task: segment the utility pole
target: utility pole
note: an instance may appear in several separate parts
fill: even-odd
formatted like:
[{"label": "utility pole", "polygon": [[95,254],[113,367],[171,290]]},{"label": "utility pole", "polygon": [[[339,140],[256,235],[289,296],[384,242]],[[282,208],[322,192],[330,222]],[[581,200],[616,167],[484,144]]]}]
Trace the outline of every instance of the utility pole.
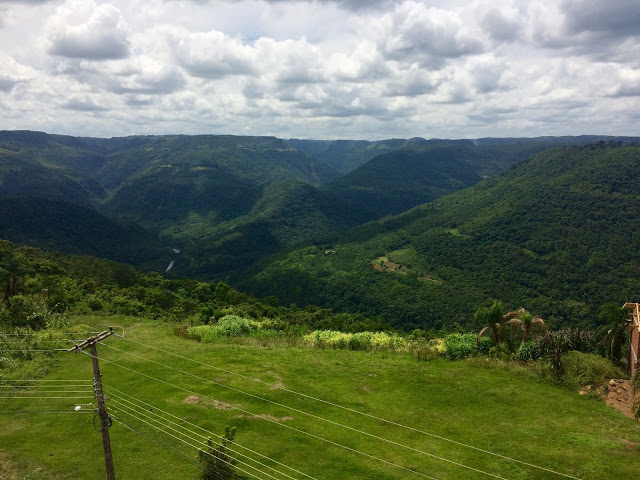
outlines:
[{"label": "utility pole", "polygon": [[115,480],[115,475],[110,442],[109,429],[111,422],[110,418],[106,410],[105,401],[101,380],[96,343],[100,342],[113,334],[113,328],[109,326],[109,330],[100,333],[90,338],[68,350],[68,351],[81,352],[88,348],[92,359],[94,378],[94,385],[96,396],[100,421],[103,444],[106,475],[106,480]]}]

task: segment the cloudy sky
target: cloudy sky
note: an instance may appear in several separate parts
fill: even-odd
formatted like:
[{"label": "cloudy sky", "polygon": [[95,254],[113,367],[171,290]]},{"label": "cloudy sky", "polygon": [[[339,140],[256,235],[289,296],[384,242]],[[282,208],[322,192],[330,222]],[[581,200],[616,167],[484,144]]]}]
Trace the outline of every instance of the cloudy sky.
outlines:
[{"label": "cloudy sky", "polygon": [[241,0],[0,0],[0,129],[31,129],[56,133],[109,137],[135,134],[206,133],[312,138],[465,137],[598,134],[640,135],[640,0],[405,0]]}]

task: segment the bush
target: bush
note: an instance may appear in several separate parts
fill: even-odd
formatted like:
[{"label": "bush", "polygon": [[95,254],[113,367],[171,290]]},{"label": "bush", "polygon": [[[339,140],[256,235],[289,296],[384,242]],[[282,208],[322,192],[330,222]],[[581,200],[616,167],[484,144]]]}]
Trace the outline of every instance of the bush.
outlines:
[{"label": "bush", "polygon": [[380,332],[371,332],[347,333],[331,330],[316,330],[305,336],[303,340],[309,347],[373,351],[407,351],[408,345],[405,339],[397,335]]},{"label": "bush", "polygon": [[234,315],[226,315],[218,320],[216,324],[205,325],[192,327],[187,330],[189,335],[204,343],[210,343],[225,338],[247,336],[258,330],[260,324],[256,321]]},{"label": "bush", "polygon": [[44,328],[52,316],[52,312],[48,309],[44,299],[40,296],[30,296],[16,295],[10,298],[8,309],[2,308],[0,322],[13,327],[28,327],[36,330]]},{"label": "bush", "polygon": [[536,344],[532,341],[527,341],[521,343],[516,353],[518,359],[522,362],[528,362],[533,360],[537,360],[540,356],[540,351]]},{"label": "bush", "polygon": [[574,389],[579,389],[588,385],[592,385],[596,389],[605,387],[610,379],[624,377],[624,373],[617,368],[608,360],[597,355],[588,353],[583,353],[575,351],[571,351],[563,354],[563,364],[564,370],[561,378],[562,382]]},{"label": "bush", "polygon": [[443,355],[450,359],[460,359],[475,356],[479,351],[476,334],[470,333],[465,334],[453,333],[445,336],[443,339],[444,350]]}]

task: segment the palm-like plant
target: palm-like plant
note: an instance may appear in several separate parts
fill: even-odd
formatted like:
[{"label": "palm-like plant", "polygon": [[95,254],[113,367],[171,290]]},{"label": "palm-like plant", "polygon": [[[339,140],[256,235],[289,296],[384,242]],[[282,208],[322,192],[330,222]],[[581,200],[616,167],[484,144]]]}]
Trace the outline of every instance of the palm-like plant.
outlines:
[{"label": "palm-like plant", "polygon": [[620,363],[622,355],[622,348],[626,340],[629,329],[627,312],[622,308],[612,303],[608,303],[601,306],[599,318],[608,325],[608,330],[605,336],[605,347],[608,357],[616,363]]},{"label": "palm-like plant", "polygon": [[504,308],[502,303],[496,300],[490,307],[481,307],[475,312],[474,317],[476,324],[484,326],[477,336],[478,341],[483,336],[490,335],[494,343],[498,344],[502,338],[502,329],[504,317]]},{"label": "palm-like plant", "polygon": [[522,331],[522,341],[528,341],[531,334],[535,339],[536,333],[546,331],[546,324],[542,318],[538,317],[534,317],[531,313],[527,312],[523,307],[518,310],[510,312],[504,315],[505,322],[510,328],[510,334],[513,336],[519,327]]}]

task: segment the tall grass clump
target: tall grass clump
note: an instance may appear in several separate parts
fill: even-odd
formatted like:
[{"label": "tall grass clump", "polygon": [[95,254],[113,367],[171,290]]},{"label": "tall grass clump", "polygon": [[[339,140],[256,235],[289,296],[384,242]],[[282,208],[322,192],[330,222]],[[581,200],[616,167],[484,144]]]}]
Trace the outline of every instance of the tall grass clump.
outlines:
[{"label": "tall grass clump", "polygon": [[316,330],[303,337],[304,344],[310,347],[315,348],[345,349],[350,350],[377,351],[406,351],[408,347],[407,341],[404,338],[394,334],[390,334],[383,332],[371,332],[347,333],[330,330]]}]

